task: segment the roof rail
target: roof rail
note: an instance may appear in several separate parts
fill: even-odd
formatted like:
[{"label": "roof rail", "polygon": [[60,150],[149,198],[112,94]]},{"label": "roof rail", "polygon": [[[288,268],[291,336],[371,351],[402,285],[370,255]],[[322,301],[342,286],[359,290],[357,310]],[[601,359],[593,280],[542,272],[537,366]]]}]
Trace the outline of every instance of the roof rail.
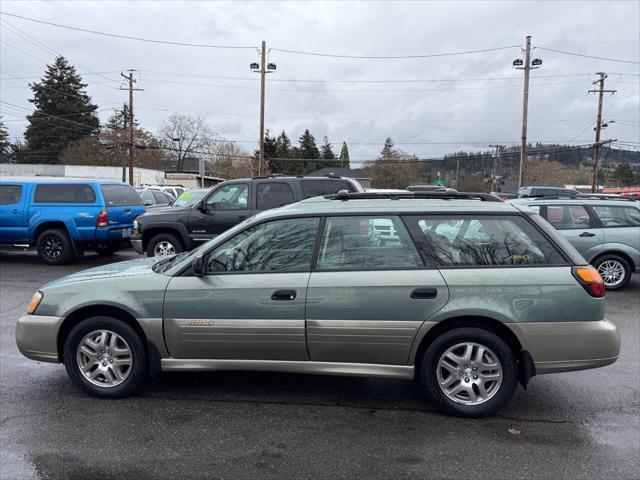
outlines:
[{"label": "roof rail", "polygon": [[324,198],[331,200],[339,200],[343,201],[354,200],[379,199],[389,199],[393,200],[406,199],[429,199],[452,200],[477,200],[491,202],[503,202],[499,198],[489,194],[480,193],[454,192],[384,192],[377,193],[375,192],[349,192],[346,190],[340,190],[338,193],[324,196]]},{"label": "roof rail", "polygon": [[280,173],[272,173],[274,174],[257,176],[252,177],[252,179],[262,179],[275,178],[284,177],[288,176],[288,175]]},{"label": "roof rail", "polygon": [[544,196],[528,197],[535,201],[544,200],[576,200],[587,199],[598,200],[621,201],[631,201],[633,202],[638,201],[633,198],[621,196],[602,194],[578,194],[574,195],[564,195]]}]

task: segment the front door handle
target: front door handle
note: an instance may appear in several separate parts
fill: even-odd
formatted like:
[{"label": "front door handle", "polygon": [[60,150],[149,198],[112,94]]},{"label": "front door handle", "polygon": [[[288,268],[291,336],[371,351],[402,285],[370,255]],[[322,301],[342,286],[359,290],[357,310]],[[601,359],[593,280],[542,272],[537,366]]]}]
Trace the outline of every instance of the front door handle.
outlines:
[{"label": "front door handle", "polygon": [[241,220],[245,220],[249,217],[245,216],[238,216],[238,219]]},{"label": "front door handle", "polygon": [[584,232],[579,235],[581,237],[592,237],[596,236],[596,234],[589,232]]},{"label": "front door handle", "polygon": [[278,290],[273,293],[271,297],[271,300],[278,301],[290,301],[295,299],[297,294],[295,290]]},{"label": "front door handle", "polygon": [[415,288],[411,293],[410,297],[414,299],[431,299],[436,298],[437,294],[437,289],[433,288]]},{"label": "front door handle", "polygon": [[14,213],[19,213],[22,211],[18,209],[12,209],[11,212]]}]

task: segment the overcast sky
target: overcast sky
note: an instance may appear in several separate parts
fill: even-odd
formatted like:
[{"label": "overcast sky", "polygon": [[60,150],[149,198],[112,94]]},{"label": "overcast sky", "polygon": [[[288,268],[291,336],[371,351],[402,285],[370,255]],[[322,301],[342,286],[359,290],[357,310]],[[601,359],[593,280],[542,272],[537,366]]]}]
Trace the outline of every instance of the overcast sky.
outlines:
[{"label": "overcast sky", "polygon": [[[307,127],[319,142],[326,134],[337,152],[343,139],[348,142],[353,163],[376,157],[386,136],[391,136],[399,148],[425,158],[463,149],[476,151],[493,143],[518,143],[520,135],[522,103],[522,71],[511,68],[512,60],[521,58],[526,34],[532,35],[533,56],[543,59],[542,68],[531,72],[529,141],[587,143],[593,141],[597,100],[588,91],[597,71],[608,72],[606,87],[618,89],[616,95],[605,97],[604,120],[617,120],[603,135],[630,142],[640,143],[640,1],[469,2],[137,2],[111,1],[35,2],[1,0],[1,11],[59,24],[122,35],[184,43],[252,47],[244,49],[224,49],[158,44],[103,36],[49,26],[3,15],[0,30],[1,100],[31,110],[29,82],[37,80],[55,55],[50,49],[67,57],[83,76],[103,122],[113,108],[127,99],[127,93],[120,90],[120,71],[131,67],[139,71],[134,107],[141,126],[155,133],[170,112],[203,114],[216,131],[252,152],[258,142],[259,76],[249,71],[249,64],[258,60],[259,41],[266,40],[270,60],[278,69],[267,77],[266,126],[273,134],[285,129],[294,142]],[[482,50],[518,45],[511,48],[475,54],[405,59],[362,59],[316,56],[283,52],[275,49],[355,56],[410,56]],[[27,122],[3,103],[0,110],[12,137],[21,137]],[[539,47],[630,61],[626,63],[586,58],[543,50]]]}]

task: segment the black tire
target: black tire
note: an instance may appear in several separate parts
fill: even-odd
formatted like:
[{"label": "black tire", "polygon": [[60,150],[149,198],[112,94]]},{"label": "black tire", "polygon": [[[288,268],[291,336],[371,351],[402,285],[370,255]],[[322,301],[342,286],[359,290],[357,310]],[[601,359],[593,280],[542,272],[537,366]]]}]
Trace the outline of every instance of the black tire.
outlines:
[{"label": "black tire", "polygon": [[156,256],[155,254],[156,246],[160,243],[165,242],[172,245],[175,253],[180,253],[185,250],[183,245],[180,239],[175,235],[171,233],[160,233],[153,236],[148,242],[146,252],[148,257],[152,257]]},{"label": "black tire", "polygon": [[[613,291],[619,290],[625,287],[630,281],[632,270],[631,266],[627,260],[620,256],[612,254],[605,254],[594,261],[593,265],[599,272],[605,282],[605,286],[606,290]],[[618,283],[607,285],[607,280],[604,274],[600,271],[606,262],[613,262],[618,264],[625,270],[621,281]]]},{"label": "black tire", "polygon": [[41,260],[46,263],[52,265],[61,265],[69,263],[74,257],[74,253],[73,246],[67,232],[63,229],[49,229],[42,232],[38,237],[36,243],[37,252]]},{"label": "black tire", "polygon": [[[65,340],[63,352],[63,360],[67,373],[74,384],[80,389],[94,396],[101,398],[121,398],[131,395],[143,387],[148,377],[148,360],[142,337],[130,326],[121,320],[105,316],[95,316],[83,320],[71,330]],[[126,378],[120,383],[114,386],[102,386],[93,384],[81,373],[78,365],[77,350],[84,337],[88,334],[98,330],[107,330],[120,336],[127,344],[131,353],[132,362]]]},{"label": "black tire", "polygon": [[[418,378],[424,389],[429,401],[440,410],[451,415],[474,418],[480,418],[493,415],[506,405],[512,397],[517,386],[517,362],[511,349],[500,337],[484,329],[473,327],[463,327],[448,331],[440,335],[428,346],[421,359],[418,372]],[[438,362],[443,354],[450,348],[464,342],[476,343],[488,348],[497,356],[502,368],[502,381],[495,394],[482,403],[471,405],[456,402],[445,395],[438,382],[437,371]]]},{"label": "black tire", "polygon": [[98,255],[103,256],[108,256],[112,255],[120,249],[120,245],[96,245],[94,249],[94,250]]}]

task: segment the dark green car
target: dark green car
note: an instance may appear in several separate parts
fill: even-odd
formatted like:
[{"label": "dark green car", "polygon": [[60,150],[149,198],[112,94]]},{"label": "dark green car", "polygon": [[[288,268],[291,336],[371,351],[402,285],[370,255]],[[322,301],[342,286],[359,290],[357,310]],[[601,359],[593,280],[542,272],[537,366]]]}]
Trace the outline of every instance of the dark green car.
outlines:
[{"label": "dark green car", "polygon": [[450,414],[477,417],[493,414],[510,400],[519,382],[525,387],[533,375],[594,368],[614,363],[620,350],[617,328],[604,318],[604,285],[598,273],[539,216],[486,195],[449,193],[342,193],[315,198],[256,215],[191,252],[161,259],[151,258],[113,264],[68,276],[42,287],[15,329],[18,347],[25,356],[40,361],[63,362],[73,382],[88,393],[105,398],[123,397],[138,391],[153,372],[164,371],[255,370],[418,379],[429,401]]}]

